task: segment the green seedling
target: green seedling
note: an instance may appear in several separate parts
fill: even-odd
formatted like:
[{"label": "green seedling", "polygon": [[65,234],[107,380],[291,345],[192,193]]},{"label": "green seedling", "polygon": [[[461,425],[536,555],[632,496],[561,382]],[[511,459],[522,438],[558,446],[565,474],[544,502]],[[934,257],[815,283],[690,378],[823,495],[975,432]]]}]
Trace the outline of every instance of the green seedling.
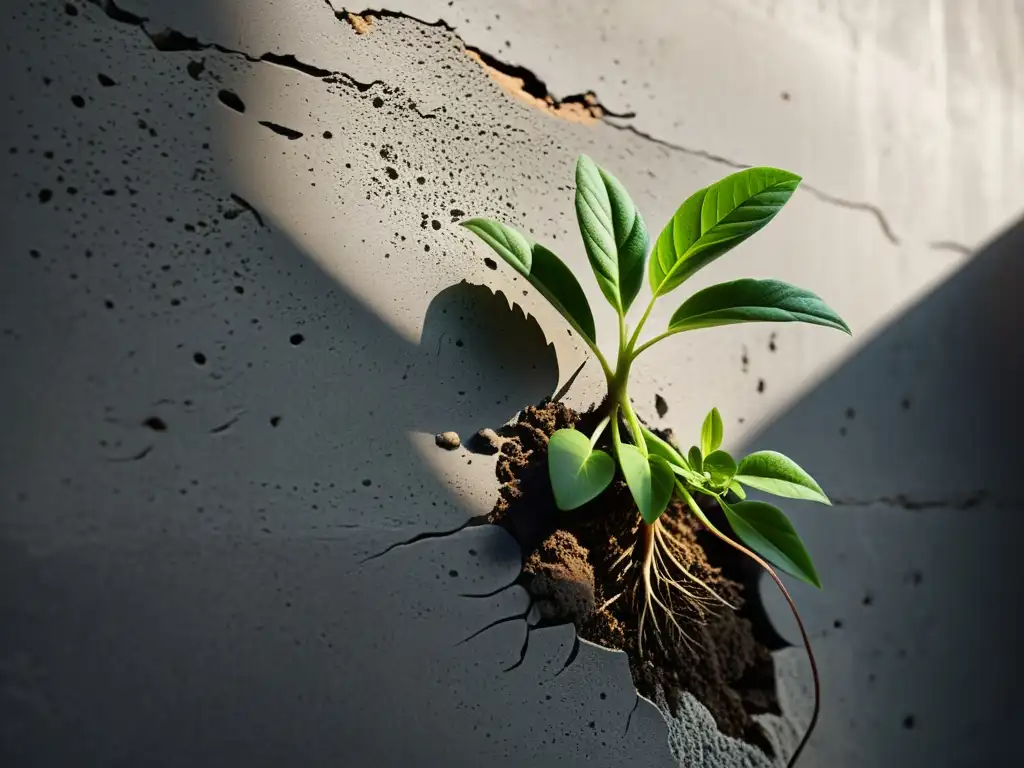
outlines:
[{"label": "green seedling", "polygon": [[[826,495],[810,475],[783,454],[767,451],[754,452],[738,462],[722,449],[723,423],[716,407],[703,422],[699,442],[685,454],[641,425],[628,395],[628,378],[635,359],[654,345],[678,333],[744,322],[803,322],[851,333],[845,322],[814,293],[777,280],[739,279],[698,290],[677,306],[665,329],[645,341],[640,336],[657,302],[677,290],[691,276],[766,226],[790,198],[802,179],[789,171],[763,167],[742,170],[690,195],[667,223],[651,249],[647,227],[622,184],[588,157],[580,155],[576,167],[575,208],[585,249],[599,287],[618,317],[618,346],[614,368],[598,346],[593,313],[578,279],[553,252],[510,227],[494,220],[475,218],[462,222],[530,283],[556,308],[592,351],[607,378],[606,414],[590,436],[570,428],[555,432],[548,445],[550,479],[558,509],[572,510],[594,500],[613,482],[616,461],[639,511],[638,540],[613,567],[636,575],[630,579],[639,612],[638,649],[642,655],[648,632],[660,643],[662,630],[687,637],[672,608],[681,600],[702,615],[707,602],[724,601],[687,569],[680,545],[662,517],[674,497],[679,498],[708,531],[756,561],[777,583],[796,617],[814,674],[815,704],[811,725],[789,763],[793,766],[816,724],[820,702],[818,671],[803,621],[773,566],[820,589],[820,581],[810,556],[786,514],[766,501],[746,500],[746,487],[778,496],[830,504]],[[652,296],[634,328],[627,326],[626,317],[642,288],[645,271]],[[694,497],[709,497],[720,507],[733,535],[718,530]],[[606,429],[610,429],[612,453],[597,448]]]}]

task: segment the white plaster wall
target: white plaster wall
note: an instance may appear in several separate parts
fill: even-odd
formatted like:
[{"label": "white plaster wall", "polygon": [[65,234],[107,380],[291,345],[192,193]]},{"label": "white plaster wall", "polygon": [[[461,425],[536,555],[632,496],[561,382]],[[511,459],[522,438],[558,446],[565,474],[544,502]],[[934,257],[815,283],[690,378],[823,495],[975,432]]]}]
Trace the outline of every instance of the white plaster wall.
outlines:
[{"label": "white plaster wall", "polygon": [[[1012,638],[999,624],[1020,590],[1001,572],[1021,502],[1008,483],[1015,457],[1012,387],[1021,351],[1010,286],[1019,283],[1023,62],[1019,5],[1008,3],[596,2],[399,2],[360,36],[324,2],[122,2],[33,2],[5,8],[4,241],[0,311],[1,397],[12,415],[0,439],[3,564],[3,752],[20,765],[61,765],[73,749],[84,762],[437,764],[670,763],[663,720],[631,690],[623,657],[587,647],[558,675],[574,644],[567,630],[529,631],[524,596],[517,587],[480,599],[515,578],[517,552],[502,535],[475,530],[420,541],[364,563],[362,559],[415,536],[455,530],[494,501],[492,462],[434,448],[433,432],[495,426],[562,384],[584,358],[558,317],[454,225],[461,214],[499,216],[530,230],[586,275],[571,206],[572,161],[585,151],[620,176],[655,229],[690,191],[744,164],[775,164],[802,173],[806,186],[764,233],[694,279],[694,287],[742,276],[779,277],[815,289],[854,326],[855,341],[811,327],[726,328],[671,341],[640,365],[634,395],[647,419],[660,393],[671,407],[661,423],[692,435],[711,404],[727,415],[727,447],[772,446],[795,456],[841,502],[832,510],[792,508],[820,563],[826,592],[797,589],[823,659],[824,717],[807,765],[1013,765]],[[510,97],[463,51],[466,44],[533,71],[557,97],[593,89],[608,110],[637,114],[584,125],[551,116]],[[779,653],[785,707],[795,733],[807,711],[803,656]],[[579,405],[598,397],[600,381],[589,364],[569,395]],[[701,758],[707,766],[757,759],[734,742]],[[458,285],[462,280],[504,292],[537,322],[486,291]],[[217,98],[226,89],[243,99],[241,114]],[[306,72],[259,58],[293,55]],[[266,120],[303,134],[291,140],[260,124]],[[783,610],[765,593],[783,634],[790,632]]]}]

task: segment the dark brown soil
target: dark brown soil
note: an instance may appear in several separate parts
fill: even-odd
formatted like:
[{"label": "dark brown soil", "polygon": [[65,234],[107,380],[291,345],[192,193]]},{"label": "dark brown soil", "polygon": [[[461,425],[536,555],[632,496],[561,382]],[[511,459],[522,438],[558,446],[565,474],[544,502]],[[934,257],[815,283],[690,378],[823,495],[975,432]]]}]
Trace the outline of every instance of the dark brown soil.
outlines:
[{"label": "dark brown soil", "polygon": [[[772,659],[767,644],[774,641],[769,631],[750,621],[763,615],[759,605],[743,600],[743,588],[737,579],[748,581],[748,573],[728,548],[718,544],[680,503],[674,502],[661,520],[680,545],[680,557],[689,570],[739,611],[735,611],[719,603],[708,603],[705,610],[677,602],[674,612],[689,639],[666,629],[666,617],[657,615],[662,631],[656,636],[649,632],[651,617],[647,618],[642,658],[638,648],[639,607],[635,592],[639,562],[624,575],[611,567],[639,536],[639,516],[621,476],[598,499],[571,513],[556,509],[547,472],[547,438],[557,429],[575,426],[589,432],[599,419],[595,408],[582,415],[556,402],[525,408],[516,423],[501,430],[502,441],[496,472],[501,483],[500,496],[489,519],[507,528],[518,540],[524,551],[524,581],[547,623],[573,622],[582,638],[627,653],[637,691],[652,699],[660,691],[673,709],[684,691],[690,692],[708,708],[723,733],[746,740],[771,754],[769,742],[751,715],[778,711]],[[620,593],[610,606],[599,608]]]}]

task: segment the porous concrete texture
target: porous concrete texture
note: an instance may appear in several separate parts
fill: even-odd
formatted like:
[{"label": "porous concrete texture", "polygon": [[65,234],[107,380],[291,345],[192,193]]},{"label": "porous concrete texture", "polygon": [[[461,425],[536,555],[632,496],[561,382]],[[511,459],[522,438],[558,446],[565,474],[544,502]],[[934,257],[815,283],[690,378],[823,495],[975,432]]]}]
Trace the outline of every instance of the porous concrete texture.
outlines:
[{"label": "porous concrete texture", "polygon": [[[1001,623],[1023,595],[1012,568],[1022,500],[1012,486],[1021,341],[1012,286],[1020,284],[1024,74],[1020,5],[1009,2],[540,2],[404,2],[373,11],[317,0],[35,1],[4,8],[3,261],[0,270],[0,396],[9,413],[0,440],[0,754],[5,765],[122,764],[571,765],[763,765],[760,755],[719,735],[693,700],[671,725],[632,689],[624,656],[575,642],[571,627],[538,629],[516,577],[520,552],[500,530],[462,527],[494,502],[493,458],[435,447],[435,433],[495,427],[568,381],[585,352],[543,300],[455,225],[468,214],[498,217],[532,232],[578,270],[594,307],[602,306],[577,237],[572,206],[572,162],[583,151],[619,175],[655,230],[690,191],[746,164],[779,165],[803,174],[806,185],[767,230],[692,280],[694,288],[741,276],[778,277],[816,290],[851,323],[856,339],[812,327],[754,326],[718,329],[671,340],[639,362],[633,393],[643,416],[689,440],[712,404],[725,413],[727,448],[773,447],[793,455],[835,496],[834,509],[787,504],[819,563],[826,591],[795,588],[823,663],[824,715],[805,764],[839,766],[1015,764],[1017,650]],[[783,756],[808,715],[804,656],[792,649],[777,653],[785,719],[767,723]],[[568,401],[583,406],[600,395],[592,362],[569,389]],[[792,626],[772,590],[764,591],[773,620],[791,640]],[[612,317],[598,309],[601,339],[611,339]],[[663,324],[675,305],[666,301],[650,323]]]}]

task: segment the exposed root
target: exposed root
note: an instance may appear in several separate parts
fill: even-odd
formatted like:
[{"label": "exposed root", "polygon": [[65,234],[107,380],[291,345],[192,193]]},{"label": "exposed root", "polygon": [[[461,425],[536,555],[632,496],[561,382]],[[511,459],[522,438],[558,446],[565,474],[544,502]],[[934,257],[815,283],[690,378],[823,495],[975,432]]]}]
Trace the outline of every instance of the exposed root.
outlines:
[{"label": "exposed root", "polygon": [[[662,638],[663,628],[656,615],[659,610],[667,620],[663,630],[674,629],[680,639],[689,646],[695,647],[696,643],[675,617],[686,607],[701,621],[710,611],[709,605],[716,602],[734,609],[732,605],[688,569],[683,561],[683,548],[659,518],[653,525],[641,524],[643,556],[639,564],[641,572],[637,582],[637,600],[642,601],[638,629],[637,643],[639,655],[644,656],[645,627],[649,615],[655,640],[664,649],[666,644]],[[686,579],[701,588],[699,592],[685,586]],[[625,552],[616,564],[626,556],[635,553],[635,545]],[[623,570],[623,575],[634,561],[630,560]]]}]

